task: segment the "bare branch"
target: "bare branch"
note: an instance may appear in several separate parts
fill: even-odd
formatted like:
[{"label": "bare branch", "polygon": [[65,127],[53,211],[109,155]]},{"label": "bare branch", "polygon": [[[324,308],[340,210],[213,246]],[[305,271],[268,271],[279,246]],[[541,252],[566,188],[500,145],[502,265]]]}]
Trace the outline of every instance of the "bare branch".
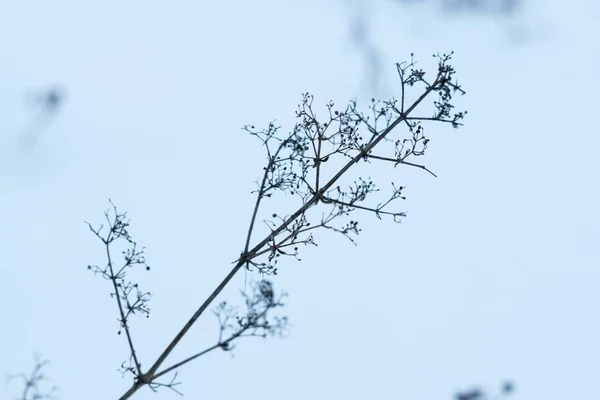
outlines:
[{"label": "bare branch", "polygon": [[[127,399],[141,387],[155,383],[155,379],[214,349],[230,350],[233,341],[246,336],[264,335],[272,326],[261,322],[268,308],[249,314],[236,325],[231,323],[235,310],[222,306],[218,313],[222,321],[218,343],[159,372],[159,369],[185,335],[241,268],[255,269],[264,274],[277,274],[276,261],[283,256],[298,258],[299,244],[316,245],[314,233],[318,227],[341,234],[355,242],[351,236],[360,232],[356,218],[347,220],[352,212],[359,210],[373,213],[376,217],[391,216],[398,222],[406,213],[387,209],[396,200],[405,199],[401,192],[404,187],[392,183],[393,191],[387,199],[373,202],[372,198],[378,190],[372,180],[354,176],[354,182],[343,190],[341,181],[359,162],[374,159],[420,168],[436,176],[424,166],[407,159],[425,155],[429,139],[424,136],[423,121],[449,122],[457,128],[467,112],[452,113],[452,96],[457,92],[465,94],[453,77],[455,71],[449,63],[452,54],[434,55],[438,64],[437,74],[430,80],[425,80],[425,71],[415,68],[416,62],[397,64],[401,90],[400,104],[394,99],[382,102],[372,99],[369,116],[359,111],[355,100],[339,111],[332,102],[328,102],[325,118],[320,120],[313,105],[313,96],[305,92],[296,114],[297,122],[287,135],[279,135],[280,128],[272,122],[264,131],[247,124],[243,129],[259,139],[266,151],[267,161],[260,184],[255,192],[257,197],[242,251],[228,274],[199,307],[145,374],[133,356],[137,376],[134,384],[120,399]],[[273,220],[264,219],[270,231],[264,238],[251,246],[263,198],[271,197],[279,193],[298,197],[302,203],[296,210],[280,218],[277,213],[271,213]],[[431,94],[437,94],[432,118],[420,119],[412,116],[415,109]],[[423,92],[407,107],[407,89],[422,84]],[[109,256],[108,268],[94,271],[116,276]],[[114,227],[103,240],[109,243],[117,234]],[[409,137],[402,137],[398,125],[407,126]],[[127,314],[119,301],[120,319],[124,322]],[[320,219],[315,220],[312,208],[321,208]],[[372,154],[375,148],[382,148],[378,155]],[[99,231],[90,228],[99,237]]]},{"label": "bare branch", "polygon": [[246,312],[242,317],[239,313],[238,308],[230,305],[226,302],[221,302],[214,312],[219,321],[219,331],[217,343],[191,356],[186,358],[155,374],[154,379],[158,378],[214,350],[219,349],[230,352],[234,349],[236,341],[243,337],[257,337],[264,338],[268,336],[284,335],[287,327],[288,321],[287,317],[271,316],[269,315],[273,310],[284,306],[282,301],[287,295],[282,292],[276,300],[272,283],[266,279],[255,284],[251,295],[241,292],[245,300]]},{"label": "bare branch", "polygon": [[[119,212],[113,202],[109,200],[112,208],[104,212],[108,228],[108,232],[103,232],[103,225],[96,229],[88,222],[88,227],[104,244],[107,260],[105,266],[89,265],[88,269],[112,282],[113,291],[110,296],[116,300],[119,316],[119,335],[124,329],[130,351],[130,359],[134,365],[126,367],[124,362],[121,366],[123,372],[131,372],[138,376],[142,374],[141,364],[136,351],[128,322],[130,317],[137,313],[143,314],[149,317],[150,310],[147,305],[152,294],[140,290],[139,285],[126,279],[128,270],[139,265],[143,266],[146,271],[150,270],[144,255],[144,248],[140,249],[130,235],[128,229],[130,225],[126,212]],[[124,262],[118,267],[114,262],[110,248],[118,241],[125,242],[129,245],[122,252]]]}]

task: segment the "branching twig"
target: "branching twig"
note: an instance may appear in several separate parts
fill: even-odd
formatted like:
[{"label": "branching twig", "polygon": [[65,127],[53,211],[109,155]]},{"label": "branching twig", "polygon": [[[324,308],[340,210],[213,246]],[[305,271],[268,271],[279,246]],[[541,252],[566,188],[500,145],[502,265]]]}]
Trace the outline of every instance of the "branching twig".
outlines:
[{"label": "branching twig", "polygon": [[[123,371],[131,371],[137,376],[142,374],[141,364],[136,351],[128,322],[130,316],[136,313],[145,314],[148,318],[149,314],[148,302],[151,296],[150,292],[144,292],[139,289],[139,284],[124,280],[128,269],[139,265],[150,271],[150,267],[145,263],[144,248],[138,250],[137,243],[133,241],[128,231],[129,223],[126,212],[121,214],[110,200],[112,210],[105,211],[105,216],[108,226],[107,232],[103,232],[104,224],[97,229],[87,222],[89,228],[104,244],[107,260],[106,264],[103,268],[96,265],[89,265],[88,269],[112,282],[113,291],[110,296],[115,298],[118,307],[120,328],[117,333],[121,334],[121,327],[125,332],[130,352],[130,357],[134,366],[126,367],[122,364]],[[114,263],[110,247],[118,241],[125,241],[130,246],[123,251],[124,262],[119,266]]]},{"label": "branching twig", "polygon": [[271,311],[284,305],[281,301],[287,296],[284,292],[275,299],[272,282],[263,280],[255,285],[252,295],[241,292],[245,300],[246,312],[242,317],[238,312],[237,307],[230,306],[227,302],[221,302],[214,312],[218,319],[220,325],[217,343],[155,374],[155,378],[160,377],[199,357],[219,348],[225,351],[232,351],[238,339],[244,337],[265,337],[285,334],[288,322],[287,317],[274,316],[269,318]]},{"label": "branching twig", "polygon": [[[235,311],[222,304],[218,312],[221,319],[221,333],[217,344],[159,371],[160,367],[190,329],[241,268],[256,269],[263,274],[277,274],[276,261],[282,256],[298,257],[299,245],[316,245],[314,233],[318,227],[340,233],[354,242],[353,237],[360,232],[356,218],[343,220],[356,210],[372,212],[376,217],[391,216],[398,222],[406,213],[388,209],[395,200],[405,199],[401,192],[404,187],[392,184],[393,191],[387,199],[373,202],[372,198],[378,190],[372,180],[354,176],[354,183],[344,189],[341,180],[361,161],[379,160],[392,162],[394,166],[405,165],[422,169],[434,175],[428,168],[407,159],[424,155],[429,141],[424,135],[423,121],[441,121],[458,127],[467,112],[451,113],[454,106],[451,102],[454,93],[465,93],[455,80],[450,55],[436,55],[439,70],[432,80],[426,80],[424,71],[415,68],[416,62],[396,64],[400,79],[401,99],[380,102],[372,99],[369,117],[359,111],[355,100],[339,111],[332,102],[327,104],[327,114],[324,120],[319,119],[313,105],[313,97],[306,92],[296,113],[297,123],[287,135],[279,135],[280,127],[272,123],[263,131],[249,125],[243,128],[261,141],[267,153],[267,161],[261,181],[255,193],[257,197],[243,248],[232,269],[195,312],[147,371],[143,373],[135,352],[126,319],[134,310],[144,312],[147,298],[138,294],[134,302],[128,300],[133,291],[131,287],[125,291],[123,281],[125,269],[135,264],[144,264],[143,251],[138,253],[126,230],[128,223],[123,221],[124,216],[113,219],[109,234],[101,236],[99,230],[90,229],[105,243],[108,261],[106,268],[90,267],[96,272],[111,280],[120,313],[120,321],[130,343],[133,365],[130,369],[136,376],[134,384],[120,399],[127,399],[144,385],[172,387],[173,383],[157,384],[156,379],[186,363],[217,348],[229,350],[234,340],[247,336],[263,335],[273,327],[262,319],[270,308],[262,296],[262,309],[258,310],[254,303],[247,303],[249,313],[236,324],[231,322]],[[302,201],[299,208],[283,217],[271,212],[273,220],[263,219],[271,232],[252,246],[253,239],[263,199],[271,197],[277,193],[296,196]],[[108,245],[118,238],[124,238],[133,245],[124,265],[117,269],[111,259]],[[411,114],[429,96],[437,93],[438,98],[433,102],[435,110],[432,117],[418,119]],[[407,105],[407,89],[420,84],[424,90],[411,105]],[[404,138],[397,130],[399,124],[408,127],[409,136]],[[314,220],[312,208],[322,208],[320,220]],[[379,150],[377,155],[373,154],[375,147]]]}]

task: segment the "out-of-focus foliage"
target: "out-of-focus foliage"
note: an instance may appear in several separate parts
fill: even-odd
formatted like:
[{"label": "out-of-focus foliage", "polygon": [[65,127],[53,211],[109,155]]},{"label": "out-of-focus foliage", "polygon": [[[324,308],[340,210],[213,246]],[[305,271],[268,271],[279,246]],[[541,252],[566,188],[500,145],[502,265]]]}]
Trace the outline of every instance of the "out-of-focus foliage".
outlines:
[{"label": "out-of-focus foliage", "polygon": [[479,13],[496,14],[511,15],[517,12],[525,0],[392,0],[393,2],[404,5],[407,4],[415,4],[434,3],[444,11],[451,12],[464,12]]},{"label": "out-of-focus foliage", "polygon": [[382,86],[381,78],[382,54],[377,45],[377,41],[373,36],[373,27],[375,23],[371,17],[379,8],[385,7],[387,3],[394,3],[397,7],[399,15],[403,11],[412,12],[418,8],[426,8],[432,12],[441,11],[442,16],[449,17],[459,15],[467,15],[474,19],[492,19],[499,23],[501,29],[505,29],[508,39],[515,44],[522,43],[527,40],[527,30],[520,26],[512,26],[523,7],[526,0],[344,0],[343,5],[348,16],[348,28],[349,36],[357,52],[359,52],[364,61],[364,79],[369,92],[378,93]]},{"label": "out-of-focus foliage", "polygon": [[455,400],[501,400],[506,398],[512,394],[515,390],[515,384],[511,381],[505,381],[500,387],[500,391],[496,394],[491,394],[477,387],[467,390],[459,392],[455,394]]}]

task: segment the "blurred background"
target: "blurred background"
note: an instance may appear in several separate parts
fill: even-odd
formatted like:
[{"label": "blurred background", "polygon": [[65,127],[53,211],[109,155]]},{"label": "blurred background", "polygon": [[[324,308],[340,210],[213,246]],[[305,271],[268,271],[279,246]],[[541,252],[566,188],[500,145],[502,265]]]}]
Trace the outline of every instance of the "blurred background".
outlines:
[{"label": "blurred background", "polygon": [[[287,338],[241,341],[233,354],[216,352],[181,369],[179,389],[189,398],[336,399],[451,399],[480,390],[493,396],[505,390],[504,382],[515,382],[514,399],[599,398],[600,349],[597,311],[599,274],[598,147],[594,99],[600,87],[598,46],[600,6],[595,1],[477,0],[212,1],[44,2],[0,2],[0,300],[4,306],[0,345],[0,372],[30,372],[35,350],[51,361],[47,373],[62,399],[103,399],[119,397],[132,382],[116,370],[128,356],[107,282],[90,274],[85,266],[104,262],[103,247],[83,222],[101,223],[109,198],[132,216],[132,236],[145,247],[152,272],[131,276],[153,294],[150,319],[133,320],[132,327],[144,365],[151,363],[225,274],[241,251],[255,196],[251,195],[265,160],[260,143],[239,128],[246,123],[264,127],[273,119],[286,130],[293,128],[296,107],[304,91],[315,94],[315,105],[400,96],[394,62],[407,61],[413,52],[420,68],[435,74],[433,54],[454,51],[453,64],[467,94],[456,101],[457,110],[468,109],[465,126],[456,131],[442,124],[425,125],[431,141],[424,162],[439,178],[421,171],[373,165],[370,174],[383,187],[394,181],[407,187],[401,209],[409,214],[400,225],[364,214],[357,247],[341,237],[319,232],[319,247],[303,250],[301,260],[281,264],[274,285],[290,294],[285,311],[293,324]],[[173,361],[215,343],[218,323],[207,313],[175,353]],[[239,291],[253,274],[241,274],[219,299],[240,300]],[[265,213],[290,211],[284,196],[265,204]],[[156,395],[146,389],[135,398],[178,398],[167,389]],[[2,384],[3,398],[18,395],[18,382]]]}]

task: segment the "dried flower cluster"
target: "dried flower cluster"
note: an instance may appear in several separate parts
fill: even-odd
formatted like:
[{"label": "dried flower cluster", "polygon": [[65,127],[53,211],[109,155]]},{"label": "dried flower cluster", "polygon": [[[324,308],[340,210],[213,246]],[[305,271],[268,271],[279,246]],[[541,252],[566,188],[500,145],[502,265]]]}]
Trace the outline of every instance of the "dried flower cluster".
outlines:
[{"label": "dried flower cluster", "polygon": [[[351,184],[345,186],[340,183],[342,177],[350,174],[353,166],[360,162],[387,162],[395,166],[404,165],[424,170],[435,176],[428,168],[412,160],[425,154],[429,139],[425,137],[423,121],[446,122],[457,128],[467,112],[453,113],[452,97],[456,92],[465,93],[453,79],[455,72],[449,62],[451,55],[435,55],[438,60],[438,70],[434,81],[427,81],[423,70],[415,68],[415,62],[396,64],[401,86],[401,98],[384,101],[371,100],[368,116],[358,109],[357,102],[353,101],[343,109],[337,109],[332,101],[326,105],[327,112],[324,119],[318,119],[313,103],[314,97],[304,93],[296,115],[297,122],[289,134],[281,135],[279,126],[271,123],[264,129],[258,130],[251,124],[243,128],[261,141],[266,151],[267,159],[262,181],[256,191],[257,199],[244,251],[239,258],[248,269],[254,267],[263,273],[276,274],[278,259],[282,256],[298,257],[299,245],[315,245],[314,229],[323,228],[340,233],[351,240],[361,231],[356,218],[337,221],[357,210],[371,212],[378,217],[390,216],[398,223],[405,213],[390,208],[395,200],[404,199],[402,192],[404,186],[393,184],[388,197],[376,202],[369,203],[372,194],[380,190],[371,178],[356,177]],[[275,213],[266,222],[270,229],[269,236],[250,250],[251,239],[262,200],[273,196],[278,192],[298,197],[302,206],[294,212],[282,215]],[[413,110],[430,94],[436,94],[433,116],[413,116]],[[406,89],[419,84],[424,86],[424,93],[410,105],[406,104]],[[308,215],[316,206],[321,208],[320,218]],[[402,123],[407,128],[408,136],[397,127]]]}]

